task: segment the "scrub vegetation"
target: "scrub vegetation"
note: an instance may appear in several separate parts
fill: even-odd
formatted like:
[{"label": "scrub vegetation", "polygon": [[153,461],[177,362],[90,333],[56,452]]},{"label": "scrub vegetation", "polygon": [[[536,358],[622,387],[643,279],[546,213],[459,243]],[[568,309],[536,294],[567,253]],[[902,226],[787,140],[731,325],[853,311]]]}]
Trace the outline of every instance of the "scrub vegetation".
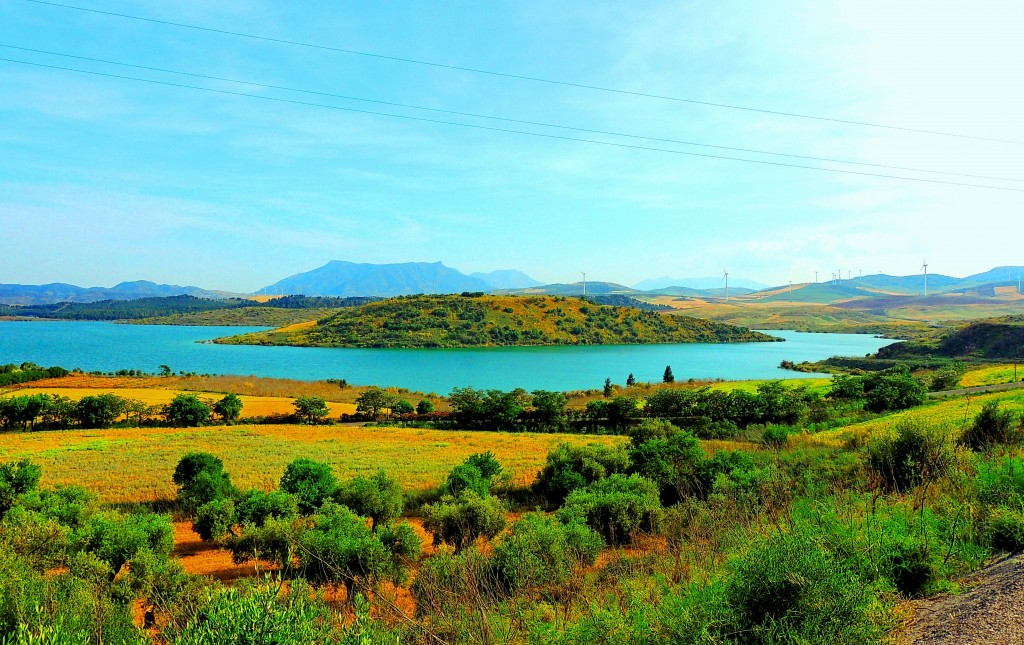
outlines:
[{"label": "scrub vegetation", "polygon": [[393,298],[339,311],[312,326],[256,333],[218,339],[219,343],[337,347],[460,347],[565,345],[777,341],[776,338],[731,325],[625,307],[599,305],[584,299],[555,296],[492,296],[469,293],[455,296],[434,296],[424,295]]},{"label": "scrub vegetation", "polygon": [[[663,384],[592,395],[588,406],[562,393],[457,390],[445,399],[447,429],[305,424],[13,431],[0,435],[0,633],[7,643],[719,643],[884,643],[900,628],[905,600],[957,589],[957,579],[997,555],[1024,547],[1024,392],[927,400],[925,384],[903,367],[884,372],[840,377],[804,389],[777,382],[713,388]],[[248,568],[249,577],[228,584],[190,572],[174,550],[176,523],[187,522],[210,549]],[[603,435],[560,434],[554,430],[572,416],[589,414]],[[549,432],[524,432],[524,420],[541,418]],[[195,419],[187,400],[179,419]],[[410,425],[394,414],[386,423]]]}]

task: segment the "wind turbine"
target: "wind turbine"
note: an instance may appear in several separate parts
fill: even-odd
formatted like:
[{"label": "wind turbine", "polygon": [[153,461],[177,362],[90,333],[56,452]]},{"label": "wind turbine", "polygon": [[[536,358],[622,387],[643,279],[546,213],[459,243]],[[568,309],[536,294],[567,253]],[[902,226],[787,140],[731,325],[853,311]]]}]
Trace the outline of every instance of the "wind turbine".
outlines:
[{"label": "wind turbine", "polygon": [[724,268],[724,275],[723,279],[725,284],[725,302],[728,302],[729,298],[729,291],[728,280],[729,272]]},{"label": "wind turbine", "polygon": [[815,271],[815,284],[819,283],[818,282],[818,271]]},{"label": "wind turbine", "polygon": [[582,273],[583,281],[583,293],[582,297],[585,298],[586,296],[586,272],[580,272]]},{"label": "wind turbine", "polygon": [[924,296],[927,297],[928,293],[928,284],[927,280],[928,276],[928,271],[927,273],[928,265],[924,259],[922,267],[924,274]]}]

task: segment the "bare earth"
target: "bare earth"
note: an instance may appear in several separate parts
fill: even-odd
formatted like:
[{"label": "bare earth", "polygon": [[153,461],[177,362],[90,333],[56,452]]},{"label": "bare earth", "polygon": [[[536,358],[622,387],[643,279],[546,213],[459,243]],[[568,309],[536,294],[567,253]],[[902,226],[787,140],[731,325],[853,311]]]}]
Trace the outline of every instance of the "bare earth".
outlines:
[{"label": "bare earth", "polygon": [[1003,559],[970,576],[965,582],[965,591],[957,595],[943,595],[914,602],[915,615],[899,642],[909,645],[1005,645],[1024,644],[1024,554]]}]

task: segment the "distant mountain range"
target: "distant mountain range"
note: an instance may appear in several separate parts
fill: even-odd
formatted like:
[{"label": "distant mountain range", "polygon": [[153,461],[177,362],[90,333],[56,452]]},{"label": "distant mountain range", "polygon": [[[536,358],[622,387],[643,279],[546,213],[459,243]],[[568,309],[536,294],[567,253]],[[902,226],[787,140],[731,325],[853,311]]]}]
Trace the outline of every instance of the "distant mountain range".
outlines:
[{"label": "distant mountain range", "polygon": [[[259,294],[353,297],[386,297],[417,294],[448,294],[466,292],[494,292],[508,294],[581,295],[584,290],[583,282],[544,284],[519,270],[511,269],[465,274],[440,262],[427,263],[369,264],[334,260],[319,268],[291,276],[259,290]],[[924,275],[896,276],[878,274],[843,280],[770,287],[754,280],[729,277],[729,297],[824,304],[850,300],[921,296],[924,291]],[[92,302],[186,295],[217,299],[241,295],[196,287],[160,284],[146,281],[121,282],[113,287],[82,287],[61,283],[41,285],[0,284],[0,304],[21,305],[39,305],[63,302]],[[613,282],[587,281],[587,295],[656,296],[703,299],[721,299],[725,297],[723,280],[715,277],[689,278],[663,277],[640,281],[633,288]],[[1017,285],[1018,274],[1024,274],[1024,267],[1006,266],[962,278],[928,274],[928,295],[961,294],[966,296],[991,297]]]},{"label": "distant mountain range", "polygon": [[75,302],[88,303],[109,300],[132,300],[144,298],[188,295],[205,298],[217,299],[231,297],[237,295],[226,292],[202,289],[198,287],[158,284],[147,281],[123,282],[112,287],[94,287],[86,288],[64,283],[55,283],[40,285],[0,284],[0,304],[21,305],[38,305],[62,302]]}]

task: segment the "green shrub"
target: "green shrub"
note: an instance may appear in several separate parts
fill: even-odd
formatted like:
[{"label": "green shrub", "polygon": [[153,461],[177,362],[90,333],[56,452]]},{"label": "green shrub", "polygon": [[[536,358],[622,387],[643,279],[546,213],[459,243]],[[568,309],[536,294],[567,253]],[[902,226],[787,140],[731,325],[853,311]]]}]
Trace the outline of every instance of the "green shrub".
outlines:
[{"label": "green shrub", "polygon": [[233,561],[238,564],[253,560],[267,561],[276,564],[285,573],[291,572],[294,566],[295,547],[299,535],[305,528],[303,521],[296,518],[278,518],[268,517],[262,526],[244,525],[241,535],[229,537],[224,544],[231,551]]},{"label": "green shrub", "polygon": [[27,458],[16,462],[7,462],[0,465],[0,518],[17,503],[18,499],[23,495],[37,489],[42,472],[41,466],[34,464]]},{"label": "green shrub", "polygon": [[329,465],[306,458],[300,458],[291,462],[286,468],[280,483],[281,490],[294,496],[298,505],[299,511],[304,514],[313,513],[323,505],[335,492],[337,488],[337,482]]},{"label": "green shrub", "polygon": [[370,636],[364,631],[371,627],[365,602],[357,605],[357,617],[351,634],[346,634],[343,617],[324,603],[315,599],[310,587],[301,581],[295,581],[283,591],[280,584],[268,578],[258,582],[243,581],[233,586],[219,586],[209,589],[199,600],[199,605],[191,619],[179,629],[170,628],[163,633],[170,645],[252,645],[259,644],[288,645],[305,645],[309,643],[359,643],[361,638]]},{"label": "green shrub", "polygon": [[626,473],[630,467],[629,457],[624,447],[609,447],[598,444],[590,444],[582,446],[573,446],[569,444],[561,444],[547,454],[546,462],[534,485],[534,490],[551,504],[560,505],[572,491],[582,488],[600,479],[616,473]]},{"label": "green shrub", "polygon": [[[681,431],[668,424],[666,429],[670,434],[659,437],[655,435],[639,444],[635,443],[628,450],[632,471],[654,482],[659,488],[663,500],[670,504],[700,492],[702,488],[701,475],[705,454],[696,437],[687,431]],[[639,437],[635,434],[634,441]]]},{"label": "green shrub", "polygon": [[219,540],[230,532],[236,521],[234,500],[223,498],[210,501],[198,508],[193,523],[193,529],[204,541]]},{"label": "green shrub", "polygon": [[868,462],[873,471],[880,477],[884,486],[889,489],[904,492],[924,482],[940,478],[946,474],[952,463],[952,449],[942,429],[930,427],[920,419],[906,418],[897,422],[894,434],[876,440],[868,445]]},{"label": "green shrub", "polygon": [[520,589],[543,585],[556,592],[558,587],[568,581],[570,576],[583,567],[594,563],[603,545],[601,538],[590,528],[581,524],[564,525],[555,518],[532,513],[523,516],[494,547],[494,564],[505,589],[514,592]]},{"label": "green shrub", "polygon": [[73,529],[79,528],[91,512],[96,511],[96,496],[85,489],[78,486],[58,486],[53,489],[40,490],[23,498],[22,505]]},{"label": "green shrub", "polygon": [[1011,552],[1018,552],[1024,549],[1024,513],[1019,509],[1001,507],[994,510],[989,520],[990,544],[994,549]]},{"label": "green shrub", "polygon": [[464,491],[470,491],[481,497],[489,495],[491,488],[491,479],[484,476],[476,466],[466,463],[455,466],[449,474],[445,482],[440,486],[441,495],[457,496]]},{"label": "green shrub", "polygon": [[660,521],[662,509],[660,504],[657,486],[649,480],[635,474],[628,476],[615,474],[569,494],[564,505],[558,512],[559,519],[566,524],[579,522],[591,527],[610,545],[630,544],[636,531],[655,531]]},{"label": "green shrub", "polygon": [[[445,617],[436,623],[439,627],[446,625],[469,607],[479,607],[493,599],[497,593],[497,581],[492,562],[473,546],[457,553],[445,548],[438,549],[438,553],[422,562],[410,590],[416,605],[416,613],[421,616],[440,616]],[[445,642],[467,642],[457,634],[448,634],[451,638]]]},{"label": "green shrub", "polygon": [[199,426],[209,422],[211,414],[211,408],[195,395],[187,394],[179,394],[166,406],[165,415],[168,423],[174,426],[187,427]]},{"label": "green shrub", "polygon": [[[409,541],[418,538],[406,532],[398,536],[396,532],[373,533],[364,519],[343,506],[327,502],[311,519],[311,526],[299,534],[297,550],[300,562],[299,574],[311,582],[330,582],[343,584],[349,593],[348,600],[353,600],[352,591],[357,588],[371,588],[380,580],[390,580],[397,583],[405,579],[407,572],[406,566],[413,551]],[[395,553],[388,546],[401,545],[402,553]],[[387,545],[381,540],[383,534],[390,539]]]},{"label": "green shrub", "polygon": [[212,454],[201,452],[193,452],[185,455],[179,460],[172,477],[174,483],[179,487],[178,500],[185,508],[193,511],[207,502],[232,496],[235,492],[228,473],[223,471],[223,462]]},{"label": "green shrub", "polygon": [[166,558],[173,547],[174,528],[169,517],[150,513],[144,513],[125,515],[115,511],[103,511],[92,515],[76,538],[80,540],[83,550],[91,553],[110,566],[112,575],[117,574],[125,564],[145,550]]},{"label": "green shrub", "polygon": [[391,411],[396,414],[410,414],[416,411],[416,409],[407,399],[399,399],[394,404]]},{"label": "green shrub", "polygon": [[492,452],[488,451],[484,453],[478,453],[470,455],[463,463],[477,468],[481,475],[485,478],[492,481],[501,474],[503,469],[500,463],[495,457]]},{"label": "green shrub", "polygon": [[1011,411],[999,411],[998,401],[988,401],[975,417],[970,427],[966,429],[960,438],[960,443],[976,451],[986,450],[998,445],[1009,445],[1021,443],[1023,428],[1017,424],[1016,415]]},{"label": "green shrub", "polygon": [[239,497],[235,505],[236,522],[240,524],[251,524],[257,527],[261,527],[270,519],[289,519],[295,517],[298,513],[298,505],[294,496],[282,491],[272,491],[268,492],[251,489]]},{"label": "green shrub", "polygon": [[349,508],[358,514],[372,519],[374,531],[401,516],[403,509],[403,492],[400,485],[382,470],[369,478],[357,477],[345,484],[339,486],[334,495],[335,501]]},{"label": "green shrub", "polygon": [[446,495],[438,502],[422,506],[424,528],[432,533],[434,544],[447,543],[460,550],[469,546],[481,537],[491,539],[505,527],[505,508],[499,499],[491,495],[481,496],[471,490],[465,490],[457,497]]},{"label": "green shrub", "polygon": [[986,504],[994,506],[1004,505],[1024,508],[1024,459],[1017,457],[1006,457],[998,460],[986,460],[979,463],[976,484],[980,501]]},{"label": "green shrub", "polygon": [[966,371],[966,366],[961,362],[954,362],[940,368],[933,373],[929,386],[929,390],[936,391],[950,390],[958,388],[963,377]]},{"label": "green shrub", "polygon": [[775,425],[769,425],[762,431],[761,438],[761,442],[765,445],[777,449],[782,448],[788,445],[789,429],[787,426]]},{"label": "green shrub", "polygon": [[873,599],[873,590],[859,579],[846,563],[821,547],[812,531],[798,530],[791,533],[780,533],[755,541],[747,552],[730,563],[730,576],[726,581],[726,597],[734,612],[734,633],[744,633],[743,643],[841,643],[876,642],[884,634],[869,621],[868,611]]}]

